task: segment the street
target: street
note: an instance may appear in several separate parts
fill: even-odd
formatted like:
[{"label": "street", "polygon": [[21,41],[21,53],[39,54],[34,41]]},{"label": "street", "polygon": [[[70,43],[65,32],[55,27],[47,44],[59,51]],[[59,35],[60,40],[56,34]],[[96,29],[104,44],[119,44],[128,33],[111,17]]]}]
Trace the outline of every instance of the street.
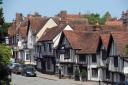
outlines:
[{"label": "street", "polygon": [[[58,79],[58,77],[56,77],[53,75],[42,74],[38,72],[37,73],[37,77],[25,77],[20,75],[12,74],[12,83],[11,81],[12,85],[100,85],[96,82],[87,82],[75,81],[72,79]],[[107,85],[105,84],[100,84],[103,85]]]},{"label": "street", "polygon": [[37,77],[25,77],[20,75],[12,74],[12,85],[75,85],[69,81],[64,81],[64,79],[59,79],[56,77],[51,77],[53,76],[52,74],[50,79],[48,76],[47,78],[45,74],[43,77],[43,74],[37,73]]}]

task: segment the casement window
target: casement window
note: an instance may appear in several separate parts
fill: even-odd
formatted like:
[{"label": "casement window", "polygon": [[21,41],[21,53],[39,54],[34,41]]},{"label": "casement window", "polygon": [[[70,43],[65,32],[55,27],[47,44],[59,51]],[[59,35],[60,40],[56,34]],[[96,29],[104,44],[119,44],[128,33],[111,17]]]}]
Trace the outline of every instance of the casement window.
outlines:
[{"label": "casement window", "polygon": [[70,49],[65,49],[64,59],[65,57],[65,59],[69,59],[70,57]]},{"label": "casement window", "polygon": [[37,47],[37,52],[39,52],[39,44]]},{"label": "casement window", "polygon": [[118,67],[118,57],[116,55],[114,58],[114,66],[117,67]]},{"label": "casement window", "polygon": [[26,54],[26,60],[30,60],[30,54]]},{"label": "casement window", "polygon": [[116,55],[117,54],[116,51],[117,53],[116,46],[114,43],[113,41],[111,51],[112,52],[111,55]]},{"label": "casement window", "polygon": [[50,70],[50,65],[51,67],[50,63],[51,65],[50,60],[48,60],[47,63],[47,69]]},{"label": "casement window", "polygon": [[60,54],[64,54],[65,52],[65,47],[66,46],[62,45],[60,47],[60,51],[59,49]]},{"label": "casement window", "polygon": [[42,50],[40,45],[39,48],[39,52],[43,51]]},{"label": "casement window", "polygon": [[82,54],[80,55],[79,56],[79,62],[86,62],[86,56]]},{"label": "casement window", "polygon": [[16,43],[16,36],[15,35],[13,40],[15,45]]},{"label": "casement window", "polygon": [[23,47],[26,49],[27,48],[27,44],[25,43],[23,43]]},{"label": "casement window", "polygon": [[52,44],[50,43],[48,43],[49,52],[52,52]]},{"label": "casement window", "polygon": [[92,68],[92,77],[98,77],[98,68]]},{"label": "casement window", "polygon": [[106,50],[101,50],[102,60],[106,60],[107,56]]},{"label": "casement window", "polygon": [[107,67],[106,72],[106,79],[110,79],[110,72]]},{"label": "casement window", "polygon": [[43,47],[45,53],[46,51],[46,44],[43,44]]},{"label": "casement window", "polygon": [[95,54],[93,54],[92,57],[92,62],[95,63],[97,62],[97,59]]}]

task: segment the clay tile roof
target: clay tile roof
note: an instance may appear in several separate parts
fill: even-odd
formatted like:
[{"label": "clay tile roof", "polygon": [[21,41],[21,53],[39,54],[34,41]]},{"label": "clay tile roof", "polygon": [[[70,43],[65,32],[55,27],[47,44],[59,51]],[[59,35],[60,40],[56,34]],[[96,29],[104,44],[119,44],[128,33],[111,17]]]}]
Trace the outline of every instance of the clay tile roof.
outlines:
[{"label": "clay tile roof", "polygon": [[56,22],[54,23],[59,24],[60,22],[59,23],[60,19],[57,17],[52,17],[52,19]]},{"label": "clay tile roof", "polygon": [[70,44],[73,49],[81,49],[81,46],[79,45],[82,45],[77,42],[81,39],[80,38],[74,31],[70,31],[64,30],[63,32],[66,38]]},{"label": "clay tile roof", "polygon": [[27,37],[27,31],[28,27],[26,26],[24,27],[20,27],[19,30],[19,35],[24,39],[28,38]]},{"label": "clay tile roof", "polygon": [[107,31],[123,31],[127,29],[123,26],[111,26],[103,25],[105,26],[101,26],[102,30]]},{"label": "clay tile roof", "polygon": [[37,33],[43,26],[47,21],[49,19],[38,16],[32,16],[30,17],[29,18],[30,24],[32,28],[32,31],[35,33]]},{"label": "clay tile roof", "polygon": [[16,33],[16,23],[14,21],[11,26],[8,28],[8,32],[9,36],[14,36]]},{"label": "clay tile roof", "polygon": [[57,35],[64,29],[58,26],[52,28],[48,28],[39,40],[40,41],[47,41],[51,40],[57,36]]},{"label": "clay tile roof", "polygon": [[84,20],[85,19],[85,15],[73,14],[67,14],[67,19],[70,20]]},{"label": "clay tile roof", "polygon": [[[99,37],[100,39],[99,33],[95,32],[86,32],[82,37],[81,35],[81,40],[83,36],[83,40],[81,41],[85,41],[81,44],[83,44],[82,49],[82,51],[81,49],[79,53],[96,53],[99,43]],[[85,42],[85,43],[84,44],[84,42]]]},{"label": "clay tile roof", "polygon": [[78,52],[78,54],[89,53],[96,53],[98,47],[99,41],[99,36],[100,38],[99,33],[93,32],[85,32],[71,31],[64,31],[65,36],[69,42],[72,48],[75,49],[80,49]]},{"label": "clay tile roof", "polygon": [[74,25],[73,28],[74,30],[81,31],[88,31],[86,29],[86,25],[84,24],[80,24],[78,25]]},{"label": "clay tile roof", "polygon": [[105,25],[112,26],[122,26],[123,24],[123,22],[118,20],[113,20],[109,21],[106,21]]},{"label": "clay tile roof", "polygon": [[28,19],[26,17],[21,23],[20,27],[23,27],[28,26]]},{"label": "clay tile roof", "polygon": [[84,23],[85,24],[75,24],[71,27],[76,31],[93,31],[94,30],[93,26],[88,25]]},{"label": "clay tile roof", "polygon": [[114,41],[116,45],[118,55],[124,55],[125,53],[124,54],[124,49],[126,45],[127,43],[128,45],[128,32],[113,32],[111,33]]},{"label": "clay tile roof", "polygon": [[103,43],[103,44],[107,50],[108,48],[110,37],[110,33],[104,33],[102,34],[101,35],[101,39]]}]

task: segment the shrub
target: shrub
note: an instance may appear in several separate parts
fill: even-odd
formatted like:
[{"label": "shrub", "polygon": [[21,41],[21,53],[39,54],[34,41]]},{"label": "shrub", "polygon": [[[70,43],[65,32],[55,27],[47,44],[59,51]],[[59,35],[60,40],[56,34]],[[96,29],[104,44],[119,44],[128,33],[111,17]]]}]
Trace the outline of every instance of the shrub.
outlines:
[{"label": "shrub", "polygon": [[80,75],[79,70],[80,69],[76,69],[75,72],[75,80],[79,80]]},{"label": "shrub", "polygon": [[87,74],[86,70],[82,69],[81,74],[80,72],[82,80],[84,81],[86,79],[87,75]]}]

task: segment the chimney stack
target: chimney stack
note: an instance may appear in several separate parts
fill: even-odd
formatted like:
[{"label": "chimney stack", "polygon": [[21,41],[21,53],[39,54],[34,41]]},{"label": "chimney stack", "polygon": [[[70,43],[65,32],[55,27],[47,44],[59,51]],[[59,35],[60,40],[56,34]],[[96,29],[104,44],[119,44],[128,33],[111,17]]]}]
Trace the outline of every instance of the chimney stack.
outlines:
[{"label": "chimney stack", "polygon": [[16,22],[18,23],[24,20],[23,19],[22,13],[16,13]]}]

